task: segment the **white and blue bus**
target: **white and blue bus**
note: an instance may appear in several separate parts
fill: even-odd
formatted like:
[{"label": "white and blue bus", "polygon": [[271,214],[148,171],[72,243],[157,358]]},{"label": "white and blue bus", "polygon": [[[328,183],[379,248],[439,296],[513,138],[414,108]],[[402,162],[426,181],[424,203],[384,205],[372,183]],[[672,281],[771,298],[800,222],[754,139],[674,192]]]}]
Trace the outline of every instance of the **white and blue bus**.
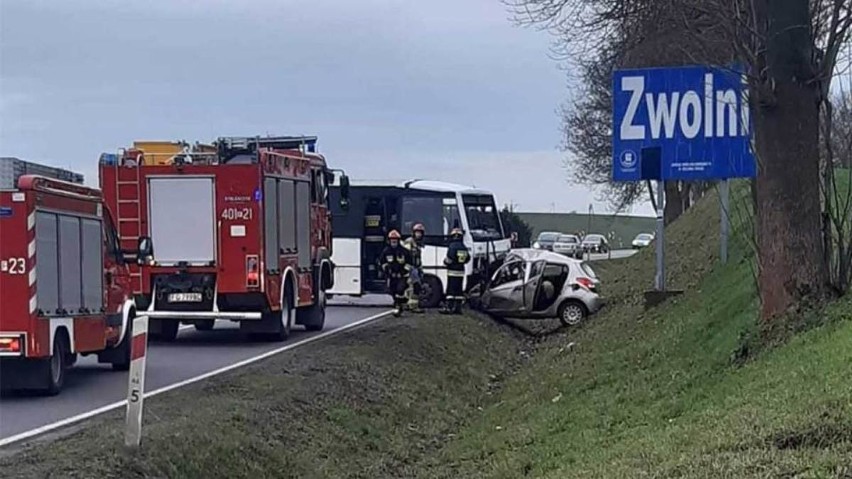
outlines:
[{"label": "white and blue bus", "polygon": [[422,254],[424,276],[422,302],[425,307],[436,307],[444,297],[447,275],[444,263],[450,230],[457,227],[464,231],[464,241],[471,252],[473,260],[467,265],[466,288],[473,286],[499,263],[510,249],[511,241],[503,226],[494,196],[491,192],[467,186],[434,181],[413,180],[408,182],[354,181],[349,185],[349,208],[343,209],[340,205],[340,185],[332,184],[331,193],[333,239],[332,246],[332,261],[335,265],[334,286],[328,293],[335,295],[361,296],[366,294],[385,293],[385,279],[381,273],[379,256],[386,243],[387,233],[395,228],[406,239],[415,224],[422,223],[425,227],[424,248]]}]

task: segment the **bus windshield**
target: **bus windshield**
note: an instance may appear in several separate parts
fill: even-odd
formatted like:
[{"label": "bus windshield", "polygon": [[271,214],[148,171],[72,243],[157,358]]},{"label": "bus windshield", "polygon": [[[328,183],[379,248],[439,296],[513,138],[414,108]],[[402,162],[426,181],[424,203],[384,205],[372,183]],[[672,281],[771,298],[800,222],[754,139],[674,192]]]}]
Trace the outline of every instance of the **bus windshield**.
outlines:
[{"label": "bus windshield", "polygon": [[504,239],[504,234],[501,225],[498,211],[494,202],[493,196],[489,195],[463,195],[462,200],[470,231],[474,241],[493,240]]}]

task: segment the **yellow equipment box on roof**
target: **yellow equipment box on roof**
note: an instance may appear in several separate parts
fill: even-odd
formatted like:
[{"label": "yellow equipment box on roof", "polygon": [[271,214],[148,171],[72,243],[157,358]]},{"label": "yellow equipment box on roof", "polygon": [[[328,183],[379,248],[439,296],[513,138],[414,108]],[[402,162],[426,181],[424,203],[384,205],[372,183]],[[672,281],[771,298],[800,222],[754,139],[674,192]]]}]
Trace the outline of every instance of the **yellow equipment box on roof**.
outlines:
[{"label": "yellow equipment box on roof", "polygon": [[184,142],[172,141],[134,141],[132,150],[142,151],[142,165],[164,165],[171,164],[173,157],[186,152],[201,153],[215,153],[216,149],[213,145],[207,145],[197,144],[192,147],[188,144]]}]

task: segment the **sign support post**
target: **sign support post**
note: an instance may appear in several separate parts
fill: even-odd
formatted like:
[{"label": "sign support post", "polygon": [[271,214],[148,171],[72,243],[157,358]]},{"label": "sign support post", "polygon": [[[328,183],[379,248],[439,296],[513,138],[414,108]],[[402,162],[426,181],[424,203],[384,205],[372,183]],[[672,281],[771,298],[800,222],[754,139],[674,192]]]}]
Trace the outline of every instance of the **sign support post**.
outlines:
[{"label": "sign support post", "polygon": [[728,260],[728,243],[730,227],[729,210],[729,198],[730,190],[729,179],[721,179],[720,184],[721,214],[720,249],[720,258],[723,265],[727,264]]},{"label": "sign support post", "polygon": [[660,292],[666,291],[665,271],[664,224],[664,211],[665,189],[663,180],[658,180],[656,223],[655,244],[656,242],[656,274],[655,289]]},{"label": "sign support post", "polygon": [[144,393],[144,387],[146,360],[148,320],[148,316],[142,316],[132,319],[131,339],[131,358],[128,382],[128,390],[126,416],[125,443],[126,447],[132,450],[138,449],[141,442]]}]

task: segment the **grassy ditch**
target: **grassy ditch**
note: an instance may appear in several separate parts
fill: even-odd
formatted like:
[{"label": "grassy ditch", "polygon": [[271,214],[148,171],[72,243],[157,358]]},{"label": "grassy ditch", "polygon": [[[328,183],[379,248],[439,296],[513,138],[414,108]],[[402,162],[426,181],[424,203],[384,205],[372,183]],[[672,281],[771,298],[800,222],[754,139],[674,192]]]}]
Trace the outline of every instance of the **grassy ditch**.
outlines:
[{"label": "grassy ditch", "polygon": [[484,318],[429,316],[385,320],[267,360],[244,369],[146,401],[145,436],[141,452],[133,457],[123,451],[122,414],[110,414],[72,435],[0,460],[0,476],[25,478],[162,477],[175,478],[354,477],[411,477],[419,458],[433,453],[484,406],[492,402],[504,378],[525,359],[524,340]]},{"label": "grassy ditch", "polygon": [[718,264],[718,202],[712,197],[693,208],[667,231],[668,265],[671,286],[687,290],[684,295],[650,312],[641,307],[641,290],[653,283],[653,251],[644,251],[629,260],[597,264],[610,300],[609,308],[578,331],[555,335],[541,343],[531,364],[507,382],[498,402],[491,405],[479,419],[463,429],[455,440],[424,464],[421,477],[577,478],[650,477],[852,477],[852,300],[847,298],[813,314],[820,316],[811,329],[740,364],[735,357],[746,337],[754,333],[757,305],[750,248],[740,237],[733,242],[729,264]]}]

